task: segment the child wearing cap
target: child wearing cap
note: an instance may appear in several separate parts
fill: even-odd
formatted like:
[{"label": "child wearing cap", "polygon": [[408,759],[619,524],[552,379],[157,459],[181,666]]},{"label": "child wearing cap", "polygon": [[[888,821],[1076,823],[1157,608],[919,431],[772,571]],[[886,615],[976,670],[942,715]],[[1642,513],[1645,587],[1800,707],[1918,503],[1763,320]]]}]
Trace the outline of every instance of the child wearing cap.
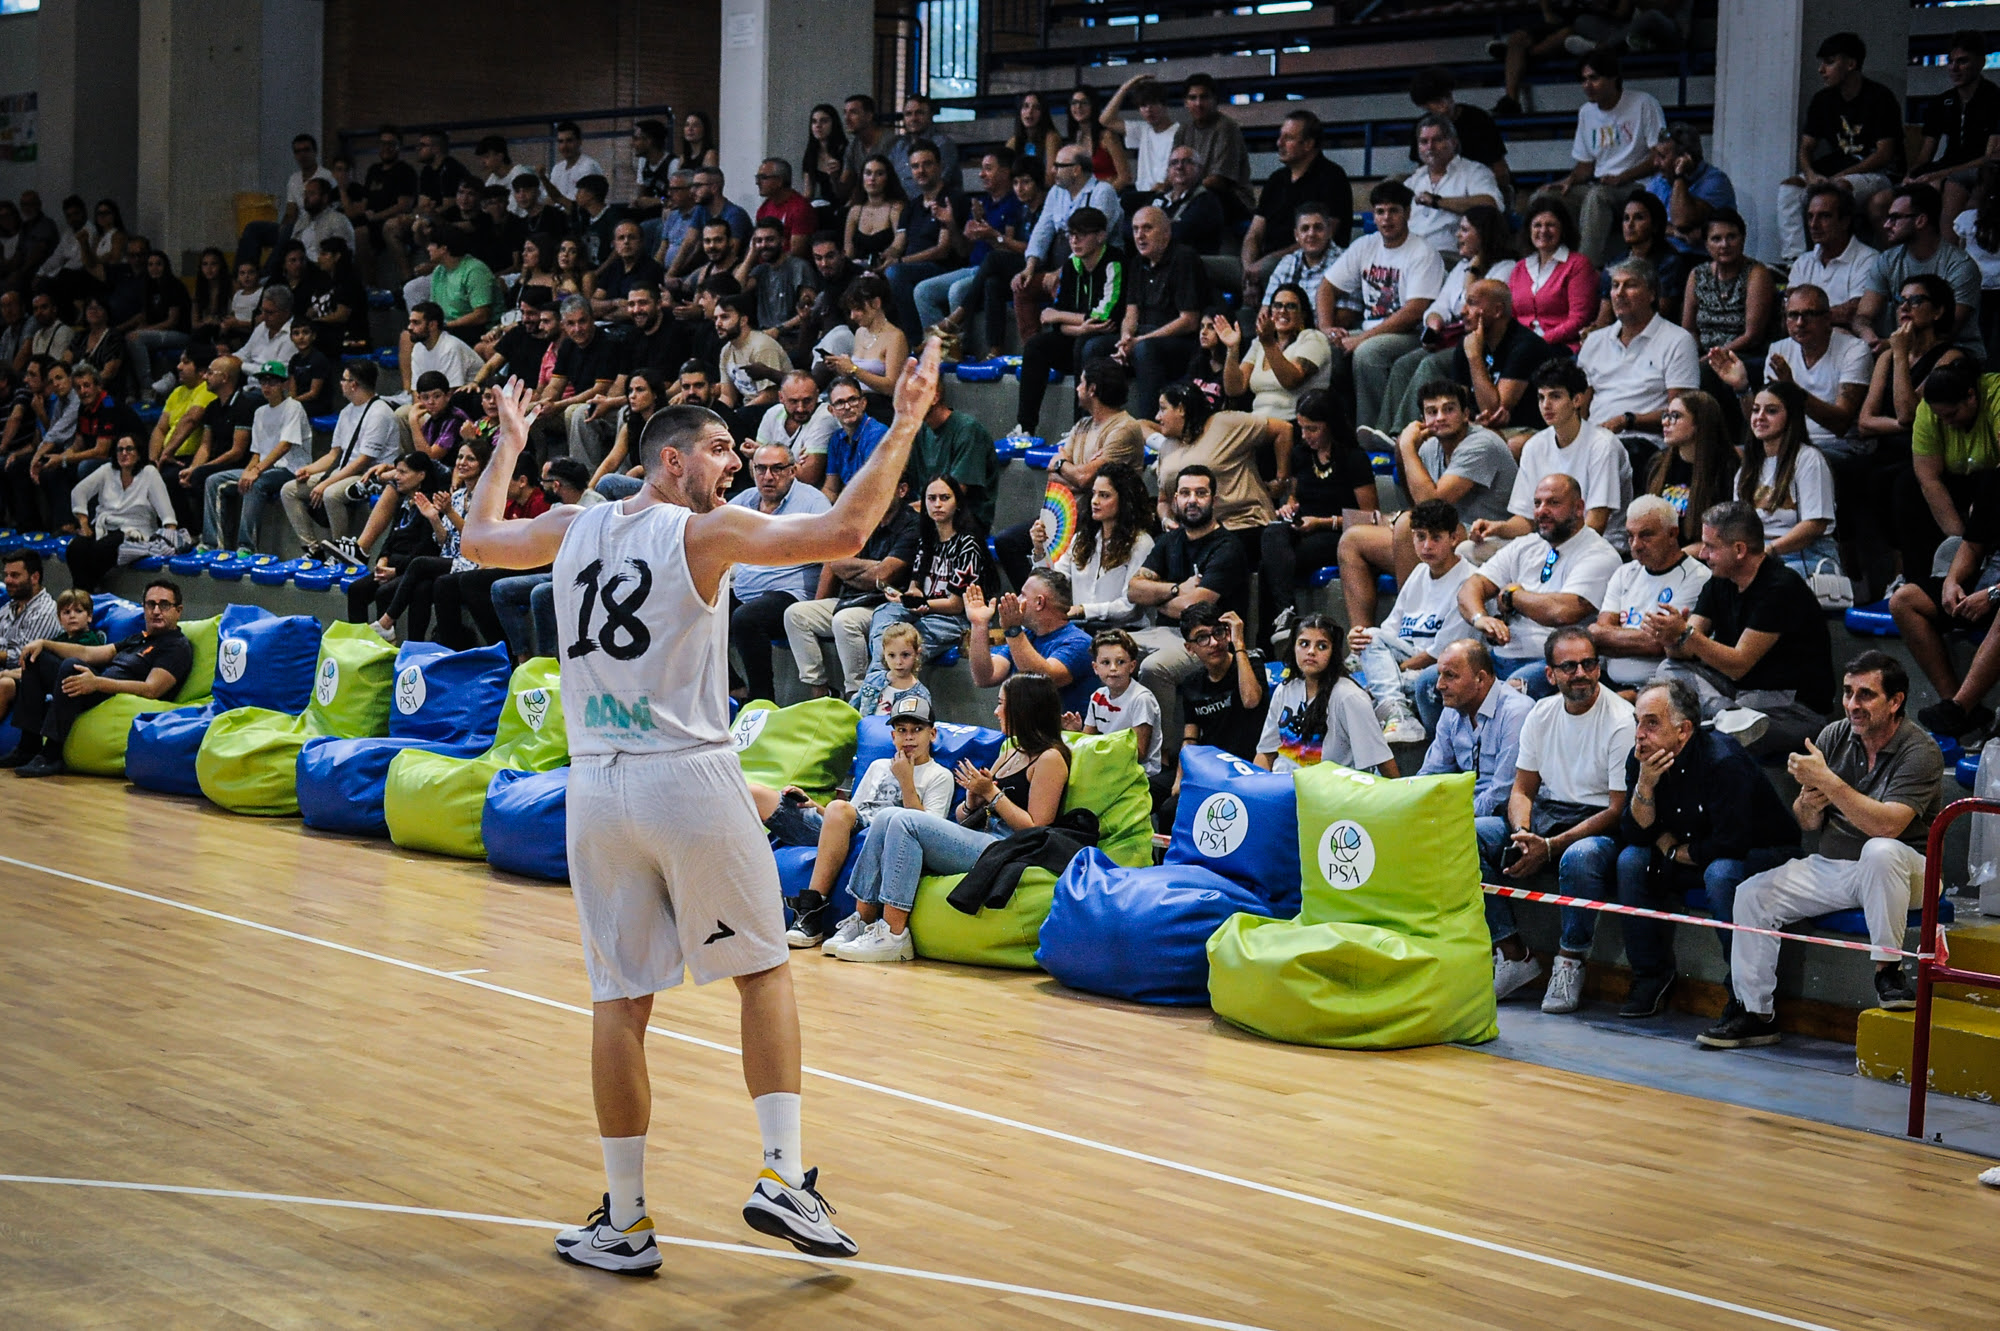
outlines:
[{"label": "child wearing cap", "polygon": [[[252,555],[264,509],[276,499],[280,489],[311,459],[312,427],[305,406],[289,394],[290,367],[274,359],[252,369],[264,401],[252,416],[250,451],[241,468],[230,468],[210,474],[203,489],[202,542],[210,548],[234,547],[243,556]],[[238,507],[234,539],[230,538],[227,508]]]},{"label": "child wearing cap", "polygon": [[951,773],[931,757],[936,725],[930,701],[911,693],[899,698],[889,716],[895,755],[873,761],[855,787],[850,800],[834,799],[822,808],[795,786],[781,792],[753,784],[750,790],[768,829],[781,845],[817,845],[818,853],[810,886],[793,901],[796,918],[786,937],[792,948],[819,946],[827,938],[826,917],[837,878],[846,860],[857,827],[865,828],[883,808],[900,807],[947,817],[955,783]]}]

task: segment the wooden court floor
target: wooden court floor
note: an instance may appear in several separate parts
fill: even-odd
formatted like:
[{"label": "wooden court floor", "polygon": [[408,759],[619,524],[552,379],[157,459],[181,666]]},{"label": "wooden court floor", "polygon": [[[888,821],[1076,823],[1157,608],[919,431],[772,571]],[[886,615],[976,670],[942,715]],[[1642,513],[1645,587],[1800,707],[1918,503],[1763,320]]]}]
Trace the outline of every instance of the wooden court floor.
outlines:
[{"label": "wooden court floor", "polygon": [[1996,1327],[1995,1196],[1971,1182],[1980,1162],[1946,1151],[1446,1048],[1371,1056],[1287,1048],[1227,1029],[1203,1013],[1139,1009],[1070,994],[1043,977],[934,966],[868,967],[797,957],[807,1052],[806,1148],[866,1265],[793,1260],[739,1221],[759,1146],[737,1065],[731,989],[675,990],[656,1005],[648,1197],[667,1261],[657,1280],[623,1280],[561,1264],[547,1231],[594,1206],[603,1182],[588,1095],[588,999],[568,891],[439,860],[80,779],[0,782],[0,1327],[914,1327],[1603,1328]]}]

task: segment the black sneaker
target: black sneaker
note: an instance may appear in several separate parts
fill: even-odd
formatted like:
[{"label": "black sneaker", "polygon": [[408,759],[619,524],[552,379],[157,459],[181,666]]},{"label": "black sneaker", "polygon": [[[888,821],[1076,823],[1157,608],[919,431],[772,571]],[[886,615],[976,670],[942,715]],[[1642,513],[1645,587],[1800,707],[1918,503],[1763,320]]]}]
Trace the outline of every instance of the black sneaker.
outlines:
[{"label": "black sneaker", "polygon": [[1669,971],[1658,975],[1635,975],[1626,1000],[1618,1010],[1618,1017],[1630,1019],[1656,1018],[1666,1010],[1668,998],[1677,978],[1676,973]]},{"label": "black sneaker", "polygon": [[1695,1039],[1699,1046],[1715,1049],[1731,1049],[1779,1044],[1781,1037],[1775,1015],[1763,1016],[1740,1010],[1699,1034]]},{"label": "black sneaker", "polygon": [[1916,1008],[1916,996],[1914,988],[1906,978],[1902,966],[1898,964],[1891,967],[1876,969],[1874,983],[1880,1009],[1892,1011],[1907,1011]]},{"label": "black sneaker", "polygon": [[29,763],[39,756],[40,745],[38,740],[25,738],[12,752],[0,758],[0,768],[19,768]]},{"label": "black sneaker", "polygon": [[1933,734],[1957,738],[1971,731],[1990,726],[1995,718],[1993,712],[1981,705],[1969,712],[1954,700],[1948,698],[1919,710],[1918,717],[1920,723]]},{"label": "black sneaker", "polygon": [[42,753],[17,769],[17,776],[24,778],[37,778],[61,775],[67,770],[59,751],[51,753]]},{"label": "black sneaker", "polygon": [[784,935],[789,948],[802,949],[818,946],[824,941],[827,931],[826,927],[830,904],[816,892],[806,889],[794,901],[794,922]]}]

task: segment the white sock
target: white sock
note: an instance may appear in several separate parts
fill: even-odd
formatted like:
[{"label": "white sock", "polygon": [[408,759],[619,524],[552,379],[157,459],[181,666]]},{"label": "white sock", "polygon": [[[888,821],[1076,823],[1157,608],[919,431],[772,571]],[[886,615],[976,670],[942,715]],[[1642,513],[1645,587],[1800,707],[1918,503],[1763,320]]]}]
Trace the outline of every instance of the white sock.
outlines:
[{"label": "white sock", "polygon": [[607,1178],[611,1223],[620,1230],[628,1228],[645,1214],[643,1179],[646,1136],[642,1135],[618,1138],[600,1137]]},{"label": "white sock", "polygon": [[802,1186],[804,1179],[801,1145],[801,1098],[800,1094],[777,1092],[756,1097],[753,1102],[762,1138],[764,1167],[776,1173],[792,1188]]}]

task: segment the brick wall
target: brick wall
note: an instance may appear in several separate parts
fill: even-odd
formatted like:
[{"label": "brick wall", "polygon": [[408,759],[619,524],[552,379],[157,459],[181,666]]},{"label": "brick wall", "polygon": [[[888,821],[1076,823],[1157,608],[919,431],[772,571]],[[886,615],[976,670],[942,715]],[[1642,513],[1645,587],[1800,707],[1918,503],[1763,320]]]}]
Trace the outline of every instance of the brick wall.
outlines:
[{"label": "brick wall", "polygon": [[[661,104],[709,110],[715,108],[720,6],[712,0],[488,0],[478,5],[412,5],[406,0],[341,0],[326,6],[324,53],[326,140],[332,142],[338,131],[388,123],[461,122],[480,118]],[[614,197],[631,182],[628,144],[623,136],[588,140],[585,149],[613,172]],[[547,156],[537,145],[518,145],[516,160],[544,166]],[[472,167],[470,136],[458,135],[454,151]],[[365,166],[373,151],[363,144],[357,165]],[[531,132],[525,127],[506,130],[510,138]],[[599,122],[584,125],[586,132],[610,127]]]}]

